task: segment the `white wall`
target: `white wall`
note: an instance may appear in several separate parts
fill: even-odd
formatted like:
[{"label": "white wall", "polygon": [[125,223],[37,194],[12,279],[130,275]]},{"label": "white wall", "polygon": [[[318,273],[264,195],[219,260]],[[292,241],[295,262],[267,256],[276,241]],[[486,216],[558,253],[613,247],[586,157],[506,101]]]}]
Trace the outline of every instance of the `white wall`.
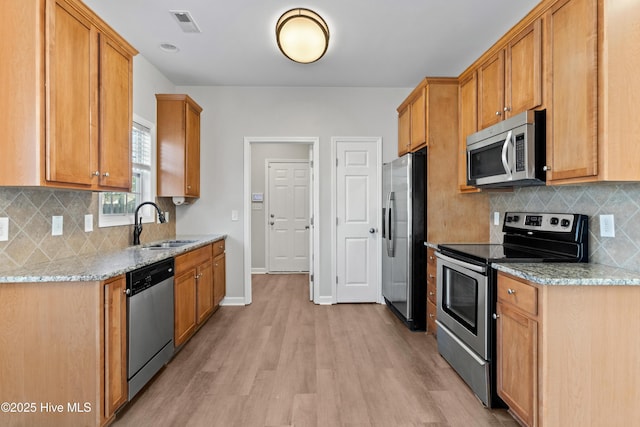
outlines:
[{"label": "white wall", "polygon": [[134,56],[133,69],[133,109],[134,113],[150,122],[156,124],[156,102],[155,93],[175,93],[175,85],[172,83],[141,55]]},{"label": "white wall", "polygon": [[[247,87],[177,87],[176,92],[190,94],[203,109],[201,117],[201,198],[192,205],[177,207],[177,234],[210,233],[227,233],[227,297],[244,298],[243,255],[245,240],[243,229],[243,151],[244,137],[319,137],[320,220],[318,224],[322,238],[320,242],[320,296],[331,296],[335,281],[329,277],[331,270],[329,229],[331,197],[330,180],[330,141],[332,136],[380,136],[383,140],[383,162],[397,157],[397,107],[413,88],[282,88]],[[238,210],[239,221],[231,221],[231,210]]]}]

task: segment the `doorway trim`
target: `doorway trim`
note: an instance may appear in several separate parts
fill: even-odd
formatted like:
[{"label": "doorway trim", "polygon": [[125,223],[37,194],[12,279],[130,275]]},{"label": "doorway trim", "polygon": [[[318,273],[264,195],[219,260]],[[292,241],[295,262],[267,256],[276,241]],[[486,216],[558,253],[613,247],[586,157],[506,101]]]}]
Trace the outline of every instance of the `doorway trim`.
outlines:
[{"label": "doorway trim", "polygon": [[311,229],[313,236],[313,253],[309,254],[313,264],[313,299],[315,303],[319,302],[320,296],[318,283],[320,283],[319,254],[319,181],[318,177],[319,165],[319,137],[244,137],[244,197],[243,201],[244,221],[244,301],[245,305],[251,304],[252,300],[251,269],[251,255],[252,251],[251,232],[251,144],[268,143],[285,143],[311,145],[313,150],[312,168],[314,179],[310,188],[313,201],[313,210],[312,214],[313,222]]},{"label": "doorway trim", "polygon": [[[332,304],[337,304],[337,289],[338,285],[337,280],[337,227],[335,218],[337,218],[337,193],[336,189],[337,183],[337,144],[343,142],[368,142],[375,143],[377,152],[378,162],[377,166],[378,174],[378,188],[382,190],[382,137],[331,137],[331,187],[333,196],[331,198],[331,269],[332,291]],[[381,265],[382,254],[381,238],[378,237],[377,242],[378,263],[377,270],[377,303],[383,303],[381,285],[382,270]],[[378,205],[382,207],[382,195],[380,190],[378,197]],[[378,219],[377,230],[381,230],[381,216],[379,215]]]}]

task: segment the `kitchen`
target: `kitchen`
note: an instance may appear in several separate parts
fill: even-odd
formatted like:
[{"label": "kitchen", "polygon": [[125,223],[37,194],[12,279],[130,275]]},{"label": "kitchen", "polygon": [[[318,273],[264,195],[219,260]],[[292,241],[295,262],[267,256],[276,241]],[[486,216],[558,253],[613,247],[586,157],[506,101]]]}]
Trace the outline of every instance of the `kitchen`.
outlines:
[{"label": "kitchen", "polygon": [[[244,302],[242,251],[245,243],[241,221],[231,221],[231,210],[242,211],[243,203],[241,178],[242,138],[247,135],[318,135],[326,142],[332,135],[365,133],[382,136],[384,141],[395,141],[397,128],[395,109],[406,96],[411,88],[304,88],[176,86],[139,54],[134,60],[134,111],[142,117],[155,118],[154,93],[190,93],[203,108],[202,136],[203,140],[201,156],[211,162],[211,167],[203,168],[201,198],[195,204],[175,207],[169,202],[162,208],[170,213],[169,224],[146,227],[141,239],[148,242],[174,236],[173,226],[179,234],[224,232],[229,236],[227,240],[227,295],[231,301]],[[616,218],[616,238],[599,237],[597,221],[590,224],[595,244],[591,245],[590,260],[604,264],[632,268],[637,265],[639,235],[636,224],[638,184],[596,184],[583,186],[558,186],[516,190],[512,193],[497,193],[490,196],[490,212],[539,209],[540,205],[555,211],[578,211],[594,217],[601,213],[613,213]],[[40,260],[75,255],[88,248],[95,250],[125,244],[130,236],[127,231],[117,232],[116,237],[108,236],[96,227],[87,239],[82,233],[64,233],[65,245],[49,236],[43,238],[29,235],[47,228],[44,223],[51,214],[73,217],[78,209],[83,212],[94,203],[92,194],[49,190],[2,188],[4,216],[11,217],[10,242],[2,247],[1,258],[9,264]],[[396,147],[392,144],[383,144],[383,158],[387,161],[397,156]],[[497,241],[501,234],[498,226],[491,225],[491,241]],[[320,199],[327,202],[331,196],[328,188],[321,187]],[[321,164],[329,165],[329,152],[321,151]],[[321,294],[330,296],[332,288],[326,281]],[[320,273],[329,276],[329,264],[321,264]],[[43,217],[23,214],[40,209]],[[328,230],[329,219],[325,217],[319,225]],[[281,117],[293,118],[284,128]],[[273,99],[278,99],[278,109],[273,108]],[[45,249],[34,251],[41,242]],[[92,245],[84,246],[89,239]]]}]

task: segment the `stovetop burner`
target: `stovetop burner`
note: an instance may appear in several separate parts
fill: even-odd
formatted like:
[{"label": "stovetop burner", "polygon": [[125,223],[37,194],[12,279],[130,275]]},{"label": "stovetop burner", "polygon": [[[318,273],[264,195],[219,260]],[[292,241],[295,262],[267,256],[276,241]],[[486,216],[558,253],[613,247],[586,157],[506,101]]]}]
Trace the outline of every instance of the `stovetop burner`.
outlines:
[{"label": "stovetop burner", "polygon": [[563,214],[507,212],[504,217],[503,228],[504,235],[504,244],[440,244],[437,248],[444,254],[485,264],[493,262],[588,262],[588,217],[580,214]]}]

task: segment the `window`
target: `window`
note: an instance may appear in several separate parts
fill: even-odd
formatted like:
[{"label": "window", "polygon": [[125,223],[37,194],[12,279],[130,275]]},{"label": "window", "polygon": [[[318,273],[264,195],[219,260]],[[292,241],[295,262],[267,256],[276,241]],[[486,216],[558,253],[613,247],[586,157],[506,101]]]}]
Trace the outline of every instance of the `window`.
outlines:
[{"label": "window", "polygon": [[[154,199],[152,188],[153,176],[152,172],[153,144],[155,137],[153,124],[134,115],[134,120],[132,130],[132,187],[130,193],[112,192],[106,192],[100,193],[99,202],[99,226],[104,227],[134,224],[133,216],[136,208],[140,203]],[[144,206],[140,211],[144,222],[155,222],[155,211],[149,206]]]}]

